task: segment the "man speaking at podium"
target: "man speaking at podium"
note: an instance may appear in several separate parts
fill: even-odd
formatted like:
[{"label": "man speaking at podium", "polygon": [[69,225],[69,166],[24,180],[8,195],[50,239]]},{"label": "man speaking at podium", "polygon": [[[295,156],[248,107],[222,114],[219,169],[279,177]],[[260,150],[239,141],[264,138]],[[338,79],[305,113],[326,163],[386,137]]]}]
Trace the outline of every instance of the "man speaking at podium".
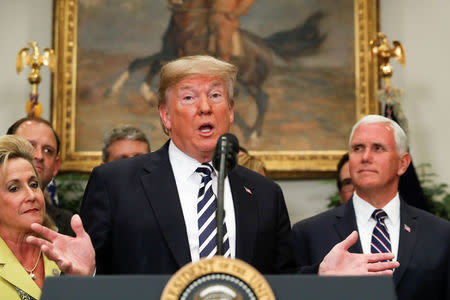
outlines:
[{"label": "man speaking at podium", "polygon": [[[166,64],[161,70],[159,96],[159,111],[163,129],[171,139],[162,147],[153,153],[106,164],[94,169],[87,186],[81,210],[81,216],[87,232],[91,237],[96,253],[97,274],[172,274],[186,264],[204,257],[212,257],[216,252],[216,226],[215,222],[217,173],[211,165],[214,150],[219,137],[228,132],[234,119],[233,102],[233,87],[237,71],[235,66],[208,56],[193,56],[179,59]],[[294,272],[295,266],[291,245],[291,232],[290,223],[283,195],[279,186],[263,176],[239,166],[225,180],[224,193],[225,223],[223,244],[225,256],[240,259],[250,264],[262,273],[268,274]],[[368,265],[366,256],[348,256],[347,244],[357,240],[353,236],[332,252],[320,269],[338,273],[347,271],[346,267],[359,263],[358,270],[362,275],[376,270],[383,274],[389,274],[393,271],[383,269],[396,267],[396,263],[382,262]],[[376,260],[391,258],[385,255],[371,257]],[[354,264],[346,264],[344,259],[352,259]],[[318,265],[311,268],[310,272],[317,272]],[[343,262],[341,271],[337,262]]]}]

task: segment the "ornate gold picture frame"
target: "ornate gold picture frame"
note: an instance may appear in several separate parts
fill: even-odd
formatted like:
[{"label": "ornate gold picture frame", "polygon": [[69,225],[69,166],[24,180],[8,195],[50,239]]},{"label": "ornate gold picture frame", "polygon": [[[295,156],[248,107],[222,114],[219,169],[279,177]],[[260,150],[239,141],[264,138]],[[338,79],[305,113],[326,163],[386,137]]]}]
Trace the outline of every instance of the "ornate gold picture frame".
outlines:
[{"label": "ornate gold picture frame", "polygon": [[[95,120],[79,112],[79,106],[84,90],[80,90],[79,81],[84,75],[80,77],[80,59],[84,53],[80,53],[78,35],[80,23],[79,12],[79,3],[75,0],[54,0],[54,47],[58,59],[57,68],[53,80],[52,115],[52,122],[61,139],[61,171],[79,171],[88,172],[101,162],[101,152],[79,146],[80,134],[88,141],[91,137],[84,134],[91,128],[89,122]],[[330,146],[321,148],[322,144],[302,147],[282,148],[283,144],[277,140],[278,135],[274,135],[272,144],[277,147],[268,147],[264,146],[271,142],[271,137],[266,138],[265,143],[253,143],[247,139],[242,143],[249,149],[251,154],[262,159],[266,166],[268,176],[272,178],[316,178],[329,177],[334,173],[338,160],[346,151],[346,142],[344,136],[338,147]],[[369,42],[376,37],[378,22],[378,9],[376,0],[354,0],[352,5],[346,5],[353,8],[354,26],[354,98],[354,102],[351,106],[354,111],[346,111],[350,124],[365,115],[372,113],[378,113],[379,106],[375,98],[375,93],[377,85],[377,72],[370,53]],[[251,19],[251,13],[247,16],[241,17],[241,25]],[[248,108],[242,107],[243,115],[248,115]],[[97,150],[101,148],[101,141],[96,139]],[[237,134],[242,142],[240,129],[235,129]],[[271,85],[273,93],[280,93]],[[340,3],[349,2],[353,0],[343,0]],[[301,131],[293,132],[301,136]],[[153,123],[159,123],[159,120],[152,120]],[[297,127],[292,127],[291,131],[295,131]],[[348,132],[342,135],[348,137]],[[258,14],[263,10],[257,9]],[[283,139],[290,140],[290,136]],[[324,18],[328,17],[325,12]]]}]

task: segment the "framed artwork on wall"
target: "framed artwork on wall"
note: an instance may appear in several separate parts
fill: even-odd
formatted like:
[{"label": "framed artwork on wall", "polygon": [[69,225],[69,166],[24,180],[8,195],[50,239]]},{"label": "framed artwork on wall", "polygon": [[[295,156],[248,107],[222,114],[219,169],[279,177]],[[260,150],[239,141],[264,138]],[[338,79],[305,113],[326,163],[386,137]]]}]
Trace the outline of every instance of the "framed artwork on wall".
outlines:
[{"label": "framed artwork on wall", "polygon": [[350,130],[355,121],[366,114],[379,112],[375,96],[377,73],[370,53],[369,42],[376,36],[378,20],[377,0],[278,0],[247,1],[249,6],[237,18],[239,25],[232,35],[231,43],[224,47],[217,39],[213,23],[215,11],[211,0],[161,0],[155,1],[133,0],[126,1],[112,0],[60,0],[54,2],[54,46],[58,59],[57,70],[53,79],[52,122],[61,137],[61,169],[67,171],[89,171],[101,162],[101,139],[106,130],[117,125],[129,124],[141,128],[149,138],[153,150],[159,148],[167,139],[161,128],[157,106],[158,73],[161,66],[168,61],[184,55],[224,53],[222,47],[226,48],[230,62],[238,66],[239,70],[235,99],[235,121],[231,131],[251,154],[262,159],[266,165],[267,175],[273,178],[318,178],[332,175],[341,156],[346,151]]}]

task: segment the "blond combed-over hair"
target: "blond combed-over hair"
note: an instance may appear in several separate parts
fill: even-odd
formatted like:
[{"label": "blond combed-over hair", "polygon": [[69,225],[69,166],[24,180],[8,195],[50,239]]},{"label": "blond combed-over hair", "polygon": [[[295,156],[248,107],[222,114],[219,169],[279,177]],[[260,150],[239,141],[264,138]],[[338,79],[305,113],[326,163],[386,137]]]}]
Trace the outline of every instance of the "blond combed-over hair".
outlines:
[{"label": "blond combed-over hair", "polygon": [[[226,83],[227,99],[231,108],[234,104],[234,85],[237,75],[237,67],[231,64],[210,56],[200,55],[188,56],[179,58],[168,63],[162,67],[160,74],[160,79],[158,107],[162,105],[166,105],[168,92],[180,82],[188,77],[201,75],[215,77],[222,79]],[[168,134],[167,130],[162,123],[163,131]]]}]

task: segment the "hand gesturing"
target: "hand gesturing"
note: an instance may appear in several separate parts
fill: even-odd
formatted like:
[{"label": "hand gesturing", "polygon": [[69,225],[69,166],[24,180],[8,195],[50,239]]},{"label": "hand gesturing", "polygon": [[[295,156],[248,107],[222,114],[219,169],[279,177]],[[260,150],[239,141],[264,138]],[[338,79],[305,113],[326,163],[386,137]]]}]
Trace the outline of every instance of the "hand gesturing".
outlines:
[{"label": "hand gesturing", "polygon": [[36,223],[31,224],[31,229],[41,237],[32,236],[28,236],[26,240],[27,242],[40,248],[48,258],[56,262],[56,263],[62,272],[73,275],[90,275],[94,274],[95,266],[95,252],[92,245],[91,239],[84,229],[80,218],[78,215],[74,215],[71,220],[71,226],[77,237],[72,237],[60,234],[48,228]]}]

